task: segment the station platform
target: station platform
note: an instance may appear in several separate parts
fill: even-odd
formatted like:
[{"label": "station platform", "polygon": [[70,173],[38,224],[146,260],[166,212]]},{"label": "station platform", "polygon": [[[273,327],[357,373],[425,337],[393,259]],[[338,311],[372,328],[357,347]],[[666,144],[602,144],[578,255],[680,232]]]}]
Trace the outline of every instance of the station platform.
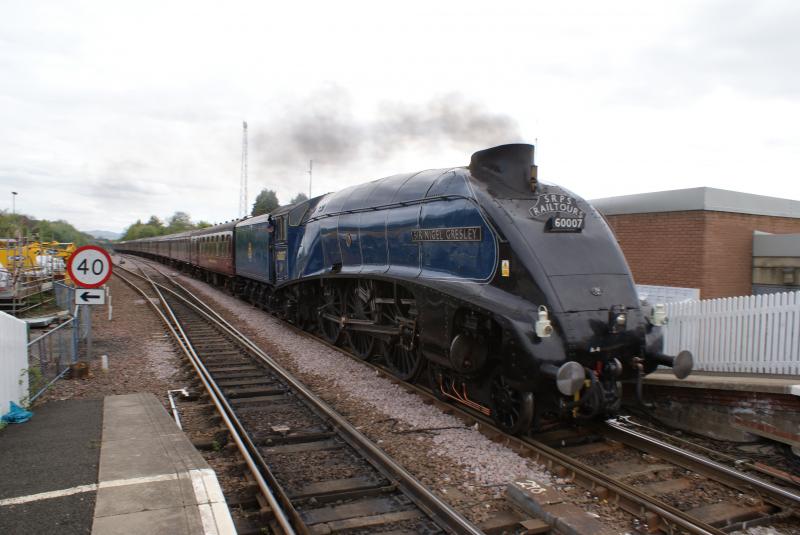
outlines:
[{"label": "station platform", "polygon": [[141,393],[107,397],[102,400],[72,400],[51,402],[35,409],[33,418],[24,424],[11,425],[0,432],[0,533],[27,534],[89,534],[98,535],[137,534],[226,535],[236,533],[215,474],[153,395]]},{"label": "station platform", "polygon": [[670,370],[658,370],[644,378],[644,385],[650,385],[669,386],[683,388],[692,388],[775,394],[783,394],[800,396],[800,377],[756,374],[749,373],[729,374],[718,372],[694,372],[685,379],[677,379]]},{"label": "station platform", "polygon": [[[659,370],[645,377],[643,383],[644,399],[653,405],[653,414],[673,427],[719,439],[742,442],[750,442],[765,438],[788,445],[796,455],[800,456],[800,377],[741,373],[695,372],[685,379],[676,379],[669,370]],[[629,387],[627,395],[629,401],[632,397]]]}]

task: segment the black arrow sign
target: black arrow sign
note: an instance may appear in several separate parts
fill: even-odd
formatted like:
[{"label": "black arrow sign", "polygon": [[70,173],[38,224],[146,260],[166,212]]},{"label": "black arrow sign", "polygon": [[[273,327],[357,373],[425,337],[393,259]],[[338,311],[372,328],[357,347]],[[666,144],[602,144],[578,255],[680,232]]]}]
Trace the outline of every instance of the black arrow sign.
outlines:
[{"label": "black arrow sign", "polygon": [[100,299],[102,295],[92,294],[88,291],[84,291],[80,296],[82,301],[87,301],[91,299]]}]

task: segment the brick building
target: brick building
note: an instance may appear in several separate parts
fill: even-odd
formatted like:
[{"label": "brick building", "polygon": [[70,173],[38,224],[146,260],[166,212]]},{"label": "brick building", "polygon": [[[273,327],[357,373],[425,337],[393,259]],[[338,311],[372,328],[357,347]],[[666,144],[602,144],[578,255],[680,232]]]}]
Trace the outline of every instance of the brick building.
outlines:
[{"label": "brick building", "polygon": [[605,198],[589,201],[606,217],[622,248],[637,283],[644,284],[699,288],[703,299],[752,294],[754,267],[753,254],[754,232],[777,234],[800,233],[800,201],[763,196],[705,187]]}]

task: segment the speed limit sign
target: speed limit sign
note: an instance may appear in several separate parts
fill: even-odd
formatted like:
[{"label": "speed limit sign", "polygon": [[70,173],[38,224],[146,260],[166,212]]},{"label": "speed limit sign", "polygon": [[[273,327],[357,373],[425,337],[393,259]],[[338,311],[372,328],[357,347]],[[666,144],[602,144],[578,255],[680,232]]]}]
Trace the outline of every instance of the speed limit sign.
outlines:
[{"label": "speed limit sign", "polygon": [[112,269],[112,263],[109,255],[104,249],[92,245],[88,245],[77,248],[69,258],[67,264],[67,270],[70,277],[77,285],[86,288],[96,288],[101,286],[107,282],[111,275]]}]

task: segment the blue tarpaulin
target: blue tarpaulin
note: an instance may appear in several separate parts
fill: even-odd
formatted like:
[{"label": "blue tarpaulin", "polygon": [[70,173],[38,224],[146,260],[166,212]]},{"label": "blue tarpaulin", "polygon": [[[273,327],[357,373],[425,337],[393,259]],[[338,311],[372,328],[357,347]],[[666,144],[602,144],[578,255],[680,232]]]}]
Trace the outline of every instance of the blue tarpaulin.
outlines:
[{"label": "blue tarpaulin", "polygon": [[30,411],[26,410],[18,405],[12,401],[10,401],[10,409],[8,413],[4,414],[1,418],[3,422],[10,423],[23,423],[29,420],[34,414]]}]

